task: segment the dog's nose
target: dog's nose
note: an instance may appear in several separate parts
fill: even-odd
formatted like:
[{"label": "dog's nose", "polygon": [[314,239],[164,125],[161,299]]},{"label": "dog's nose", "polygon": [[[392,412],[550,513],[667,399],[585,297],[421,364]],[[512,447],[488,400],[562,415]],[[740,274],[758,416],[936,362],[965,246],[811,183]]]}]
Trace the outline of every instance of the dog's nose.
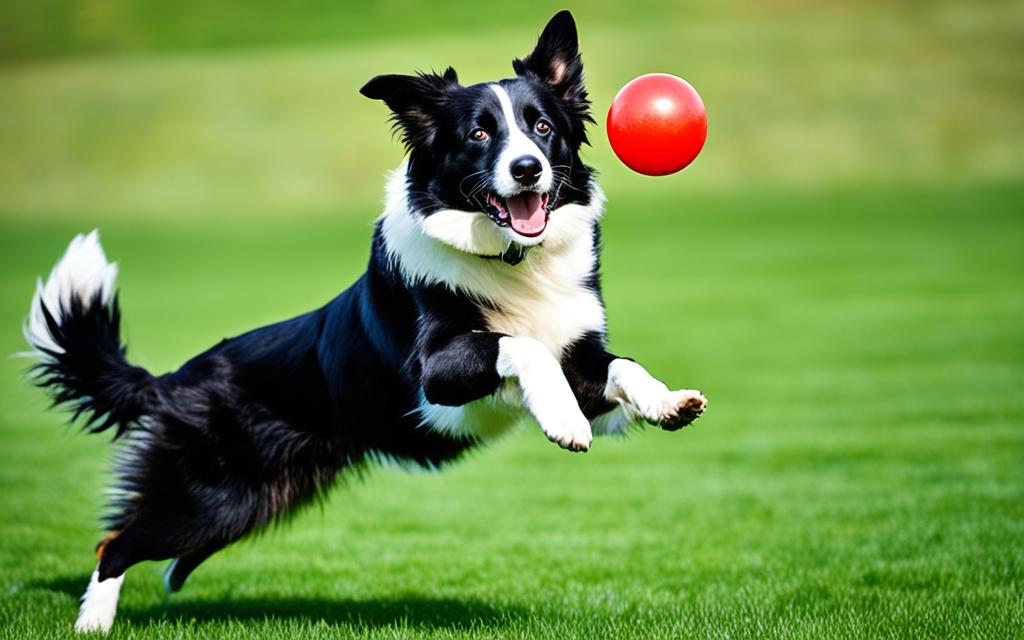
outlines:
[{"label": "dog's nose", "polygon": [[542,172],[542,166],[539,160],[535,156],[529,155],[518,157],[513,161],[510,168],[512,176],[515,180],[524,186],[532,186],[537,182]]}]

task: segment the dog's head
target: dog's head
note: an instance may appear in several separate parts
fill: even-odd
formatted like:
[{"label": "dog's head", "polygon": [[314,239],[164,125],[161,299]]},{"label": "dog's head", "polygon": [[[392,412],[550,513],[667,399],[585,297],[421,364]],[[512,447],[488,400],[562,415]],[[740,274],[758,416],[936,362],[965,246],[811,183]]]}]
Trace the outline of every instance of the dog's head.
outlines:
[{"label": "dog's head", "polygon": [[363,95],[386,102],[409,153],[406,185],[409,208],[424,219],[444,211],[472,212],[478,217],[486,217],[511,242],[527,247],[544,241],[550,219],[566,204],[589,205],[591,172],[577,156],[581,145],[587,142],[585,125],[593,122],[584,83],[575,22],[567,10],[556,14],[545,27],[534,50],[523,59],[513,60],[514,78],[468,86],[460,86],[455,69],[449,68],[441,74],[385,75],[375,77],[360,89]]}]

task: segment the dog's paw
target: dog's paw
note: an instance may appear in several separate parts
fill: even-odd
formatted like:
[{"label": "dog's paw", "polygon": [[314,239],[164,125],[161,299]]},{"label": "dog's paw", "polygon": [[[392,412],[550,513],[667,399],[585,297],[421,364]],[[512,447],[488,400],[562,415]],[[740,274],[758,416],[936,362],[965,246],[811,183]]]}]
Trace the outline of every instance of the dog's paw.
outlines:
[{"label": "dog's paw", "polygon": [[549,440],[570,451],[577,452],[585,452],[589,450],[593,438],[590,424],[582,414],[567,416],[553,424],[542,424],[542,429]]},{"label": "dog's paw", "polygon": [[668,431],[675,431],[690,424],[699,417],[707,408],[707,399],[697,390],[679,390],[669,392],[660,415],[656,421],[657,425]]}]

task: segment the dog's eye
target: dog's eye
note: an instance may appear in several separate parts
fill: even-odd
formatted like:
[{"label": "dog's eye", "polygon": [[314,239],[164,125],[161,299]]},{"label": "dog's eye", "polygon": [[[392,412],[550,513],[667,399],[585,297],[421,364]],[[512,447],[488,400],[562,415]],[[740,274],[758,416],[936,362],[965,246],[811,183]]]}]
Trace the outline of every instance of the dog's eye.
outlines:
[{"label": "dog's eye", "polygon": [[485,141],[489,139],[489,135],[484,129],[478,128],[471,131],[470,138],[475,141],[481,142]]},{"label": "dog's eye", "polygon": [[552,128],[550,123],[544,119],[539,119],[535,126],[535,130],[538,134],[543,136],[548,134]]}]

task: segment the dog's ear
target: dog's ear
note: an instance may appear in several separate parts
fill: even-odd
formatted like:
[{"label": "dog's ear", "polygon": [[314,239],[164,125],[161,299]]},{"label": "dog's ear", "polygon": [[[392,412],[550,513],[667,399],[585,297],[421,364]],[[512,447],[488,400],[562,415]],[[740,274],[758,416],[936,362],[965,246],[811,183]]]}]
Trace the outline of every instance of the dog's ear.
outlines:
[{"label": "dog's ear", "polygon": [[[564,100],[570,111],[580,122],[581,132],[583,121],[595,122],[590,113],[590,102],[584,85],[583,66],[579,51],[577,29],[571,12],[564,10],[552,17],[544,29],[533,51],[523,59],[513,60],[513,68],[518,76],[533,76],[550,85],[558,96]],[[585,133],[581,140],[585,141]]]},{"label": "dog's ear", "polygon": [[444,105],[451,90],[459,86],[457,72],[449,66],[442,74],[432,73],[418,73],[414,75],[382,75],[374,77],[360,89],[360,93],[369,98],[383,101],[393,111],[392,119],[397,129],[401,130],[403,143],[410,151],[416,148],[427,148],[433,141],[437,132],[437,114]]}]

